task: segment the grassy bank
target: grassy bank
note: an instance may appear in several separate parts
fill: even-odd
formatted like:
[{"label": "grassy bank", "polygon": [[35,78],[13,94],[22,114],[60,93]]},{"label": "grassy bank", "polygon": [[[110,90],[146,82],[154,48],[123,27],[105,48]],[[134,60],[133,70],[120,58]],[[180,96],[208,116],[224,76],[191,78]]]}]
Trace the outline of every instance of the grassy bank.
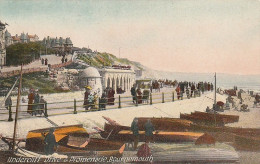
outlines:
[{"label": "grassy bank", "polygon": [[[37,73],[35,73],[25,74],[23,76],[22,87],[23,89],[27,88],[28,89],[32,88],[40,90],[39,91],[39,93],[54,93],[65,92],[69,92],[67,91],[63,91],[59,90],[56,88],[57,86],[56,82],[54,80],[50,80],[46,74],[47,73],[41,72]],[[15,81],[18,76],[14,76],[16,77],[2,78],[0,80],[0,88],[6,89],[11,88]],[[17,88],[19,84],[17,82],[16,86]],[[22,94],[26,94],[28,93],[24,93]]]}]

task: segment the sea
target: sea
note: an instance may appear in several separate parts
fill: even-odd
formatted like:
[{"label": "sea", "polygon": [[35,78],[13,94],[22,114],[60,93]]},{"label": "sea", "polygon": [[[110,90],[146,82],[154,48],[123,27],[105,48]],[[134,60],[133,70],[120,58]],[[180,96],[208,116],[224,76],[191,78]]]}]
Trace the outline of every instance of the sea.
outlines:
[{"label": "sea", "polygon": [[[242,75],[232,74],[216,73],[216,80],[217,88],[230,89],[234,88],[235,85],[239,89],[243,89],[244,91],[248,91],[248,90],[260,93],[260,74],[258,75]],[[214,84],[215,80],[215,73],[192,73],[172,72],[155,71],[147,73],[147,76],[152,76],[153,78],[162,79],[167,79],[171,80],[184,81],[197,82],[204,81],[209,82]]]}]

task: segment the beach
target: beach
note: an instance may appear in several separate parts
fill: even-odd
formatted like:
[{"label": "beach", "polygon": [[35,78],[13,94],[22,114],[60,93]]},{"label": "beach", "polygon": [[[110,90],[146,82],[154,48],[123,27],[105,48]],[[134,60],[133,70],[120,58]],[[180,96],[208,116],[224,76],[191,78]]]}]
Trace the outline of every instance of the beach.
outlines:
[{"label": "beach", "polygon": [[[213,101],[213,92],[207,92],[200,97],[199,97],[171,102],[149,105],[144,105],[136,107],[129,107],[118,109],[113,109],[101,111],[73,114],[60,115],[47,117],[52,121],[61,126],[77,124],[83,124],[88,132],[94,132],[93,127],[99,127],[103,129],[105,121],[101,116],[105,116],[117,121],[120,125],[130,126],[132,121],[136,117],[168,117],[179,118],[181,113],[190,113],[196,111],[205,111],[207,106],[212,107]],[[239,122],[230,124],[227,126],[239,127],[260,128],[260,122],[259,118],[260,114],[260,108],[253,108],[253,104],[252,101],[246,101],[249,105],[250,112],[241,112],[232,110],[223,112],[226,114],[240,115]],[[26,138],[28,131],[36,129],[47,128],[53,126],[43,117],[35,118],[32,117],[30,118],[18,120],[18,129],[17,138]],[[260,161],[259,152],[250,152],[238,151],[239,156],[242,163],[257,163]],[[3,136],[12,137],[14,124],[13,122],[0,122],[0,130]],[[217,101],[221,101],[225,102],[227,96],[223,95],[217,94]]]}]

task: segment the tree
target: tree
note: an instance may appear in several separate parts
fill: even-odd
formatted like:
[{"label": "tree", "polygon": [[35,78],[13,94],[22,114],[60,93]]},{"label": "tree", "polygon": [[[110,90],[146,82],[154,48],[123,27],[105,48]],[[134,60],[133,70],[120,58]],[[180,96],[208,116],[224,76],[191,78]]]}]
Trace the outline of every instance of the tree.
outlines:
[{"label": "tree", "polygon": [[15,66],[23,64],[27,64],[35,60],[40,58],[40,49],[43,50],[44,50],[44,48],[41,44],[40,42],[32,42],[28,43],[19,43],[11,45],[6,48],[6,65],[8,66],[13,65]]}]

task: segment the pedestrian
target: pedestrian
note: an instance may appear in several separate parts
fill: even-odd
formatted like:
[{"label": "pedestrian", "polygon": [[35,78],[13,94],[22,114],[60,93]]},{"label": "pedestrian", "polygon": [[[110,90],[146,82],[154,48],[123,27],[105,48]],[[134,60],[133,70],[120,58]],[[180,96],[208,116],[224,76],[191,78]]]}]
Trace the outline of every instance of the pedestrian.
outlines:
[{"label": "pedestrian", "polygon": [[115,100],[114,96],[115,92],[114,89],[110,88],[108,92],[108,105],[114,105],[114,100]]},{"label": "pedestrian", "polygon": [[177,97],[179,101],[180,98],[180,94],[181,90],[180,91],[180,86],[178,85],[176,89],[175,89],[177,93]]},{"label": "pedestrian", "polygon": [[188,99],[190,99],[189,89],[190,88],[186,87],[186,94]]},{"label": "pedestrian", "polygon": [[5,106],[8,111],[9,109],[9,107],[12,106],[12,100],[10,95],[9,95],[6,100],[5,102]]},{"label": "pedestrian", "polygon": [[106,95],[107,94],[103,93],[100,100],[99,105],[99,109],[101,110],[105,110],[106,108],[107,100]]},{"label": "pedestrian", "polygon": [[86,109],[84,110],[88,110],[89,106],[89,103],[88,98],[90,94],[90,90],[93,89],[89,86],[85,86],[84,100],[83,107]]},{"label": "pedestrian", "polygon": [[152,124],[150,119],[148,119],[144,126],[145,128],[145,137],[146,143],[152,142],[153,140],[153,133],[155,130],[153,126],[153,124]]},{"label": "pedestrian", "polygon": [[69,59],[65,58],[65,62],[69,61],[67,60]]},{"label": "pedestrian", "polygon": [[45,104],[47,103],[42,95],[40,98],[40,103],[39,107],[40,111],[39,110],[40,116],[42,114],[44,109],[45,109]]},{"label": "pedestrian", "polygon": [[42,57],[41,60],[42,65],[44,65],[44,59]]},{"label": "pedestrian", "polygon": [[34,96],[34,90],[31,88],[28,95],[28,104],[27,113],[32,114],[33,110],[33,106]]},{"label": "pedestrian", "polygon": [[95,105],[94,104],[94,96],[91,92],[88,97],[88,107],[89,105],[90,109],[93,109]]},{"label": "pedestrian", "polygon": [[44,145],[44,150],[46,155],[50,155],[54,153],[54,147],[57,146],[57,142],[56,141],[54,133],[53,135],[54,129],[55,128],[50,128],[49,132],[46,136],[44,140],[45,146]]},{"label": "pedestrian", "polygon": [[142,93],[140,88],[138,88],[136,92],[137,94],[137,102],[138,104],[142,104]]},{"label": "pedestrian", "polygon": [[192,97],[194,93],[195,95],[194,90],[195,92],[195,87],[194,82],[191,86],[191,97]]},{"label": "pedestrian", "polygon": [[48,65],[48,59],[46,57],[45,61],[45,65]]},{"label": "pedestrian", "polygon": [[131,125],[131,131],[133,132],[134,140],[134,150],[136,150],[138,145],[139,139],[139,132],[138,123],[138,119],[136,118],[135,117]]},{"label": "pedestrian", "polygon": [[133,85],[133,87],[131,89],[131,93],[133,101],[133,103],[136,103],[136,92],[135,85]]},{"label": "pedestrian", "polygon": [[98,96],[96,92],[94,92],[93,99],[93,104],[92,108],[95,109],[99,108],[98,107]]},{"label": "pedestrian", "polygon": [[40,97],[38,91],[39,90],[35,90],[34,99],[33,107],[33,111],[32,115],[36,115],[35,116],[39,113],[38,108],[39,110]]},{"label": "pedestrian", "polygon": [[61,59],[62,63],[64,63],[64,57]]}]

